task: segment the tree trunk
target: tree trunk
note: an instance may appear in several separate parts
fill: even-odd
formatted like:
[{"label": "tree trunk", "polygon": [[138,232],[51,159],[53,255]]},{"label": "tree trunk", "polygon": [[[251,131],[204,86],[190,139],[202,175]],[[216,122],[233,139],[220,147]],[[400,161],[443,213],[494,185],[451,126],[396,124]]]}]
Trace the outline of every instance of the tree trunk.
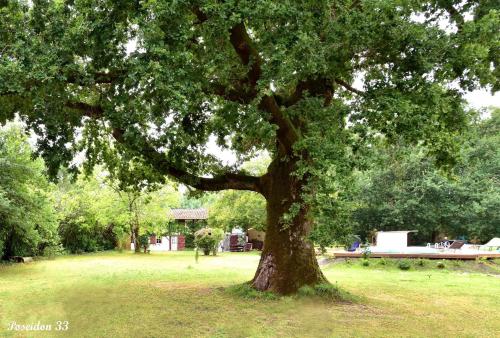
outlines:
[{"label": "tree trunk", "polygon": [[[136,200],[136,198],[131,197],[128,193],[127,195],[128,201],[129,217],[130,217],[129,221],[132,240],[134,244],[134,252],[139,254],[141,250],[139,242],[139,224],[136,211],[135,213],[134,211],[134,207]],[[132,218],[132,215],[134,215],[134,218]]]},{"label": "tree trunk", "polygon": [[133,228],[133,235],[135,251],[136,253],[140,253],[141,251],[139,239],[139,228],[136,224]]},{"label": "tree trunk", "polygon": [[[312,223],[308,215],[309,208],[300,202],[305,182],[296,178],[293,174],[295,167],[295,161],[290,160],[286,161],[274,161],[270,166],[264,182],[264,192],[267,202],[267,228],[264,246],[258,268],[252,282],[252,286],[261,291],[271,291],[283,294],[295,293],[299,288],[305,285],[314,285],[320,283],[327,282],[320,269],[315,256],[313,244],[307,238],[311,230]],[[301,206],[296,215],[284,225],[282,216],[289,211],[291,205],[295,203],[301,203]]]}]

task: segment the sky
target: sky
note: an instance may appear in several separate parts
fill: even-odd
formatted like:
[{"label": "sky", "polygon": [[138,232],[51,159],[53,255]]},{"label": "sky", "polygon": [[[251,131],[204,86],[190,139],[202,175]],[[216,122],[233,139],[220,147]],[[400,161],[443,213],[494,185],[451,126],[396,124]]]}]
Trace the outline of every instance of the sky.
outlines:
[{"label": "sky", "polygon": [[492,95],[490,91],[486,90],[477,90],[472,92],[468,92],[465,97],[470,106],[476,109],[485,108],[492,106],[500,107],[500,93],[498,92]]}]

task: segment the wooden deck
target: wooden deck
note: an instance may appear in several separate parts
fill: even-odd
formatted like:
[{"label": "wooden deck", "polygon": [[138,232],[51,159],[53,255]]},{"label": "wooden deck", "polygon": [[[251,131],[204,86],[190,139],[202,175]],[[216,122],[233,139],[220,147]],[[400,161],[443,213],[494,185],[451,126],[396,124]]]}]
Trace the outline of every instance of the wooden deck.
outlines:
[{"label": "wooden deck", "polygon": [[[416,258],[431,259],[445,259],[468,260],[474,260],[480,258],[492,259],[496,258],[500,258],[500,253],[493,252],[475,253],[452,253],[454,252],[446,253],[376,253],[372,252],[370,255],[370,258],[411,258],[418,259]],[[335,258],[362,258],[362,252],[357,252],[335,251],[337,252],[332,252],[335,256]]]}]

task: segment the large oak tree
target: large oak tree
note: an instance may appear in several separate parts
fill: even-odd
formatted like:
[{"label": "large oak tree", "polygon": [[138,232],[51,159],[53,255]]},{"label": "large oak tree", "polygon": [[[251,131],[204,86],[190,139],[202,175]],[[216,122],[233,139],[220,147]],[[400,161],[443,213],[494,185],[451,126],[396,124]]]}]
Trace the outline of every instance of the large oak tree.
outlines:
[{"label": "large oak tree", "polygon": [[[362,146],[373,135],[383,134],[389,139],[402,137],[413,142],[424,141],[443,163],[449,162],[454,149],[455,137],[464,125],[463,91],[491,85],[494,90],[498,89],[499,13],[496,1],[414,0],[310,0],[276,1],[265,0],[147,1],[112,0],[3,1],[0,10],[0,116],[3,121],[18,112],[39,136],[39,150],[55,174],[59,165],[69,165],[76,152],[84,152],[89,167],[101,161],[112,165],[114,158],[138,161],[161,176],[167,175],[197,189],[212,191],[227,189],[249,190],[261,193],[267,200],[267,230],[265,247],[252,284],[257,289],[291,293],[303,285],[323,282],[324,278],[315,259],[312,245],[307,239],[318,211],[315,195],[328,196],[324,182],[339,180],[363,153]],[[245,173],[238,164],[226,165],[207,152],[207,142],[212,135],[220,146],[233,150],[241,162],[265,149],[274,158],[265,175],[258,177]]]}]

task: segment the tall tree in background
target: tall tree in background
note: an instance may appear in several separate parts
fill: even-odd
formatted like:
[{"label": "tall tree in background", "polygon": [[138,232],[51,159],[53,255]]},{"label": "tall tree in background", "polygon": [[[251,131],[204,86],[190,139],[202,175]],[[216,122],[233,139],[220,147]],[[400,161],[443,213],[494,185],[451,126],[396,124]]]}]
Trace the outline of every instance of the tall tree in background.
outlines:
[{"label": "tall tree in background", "polygon": [[[64,247],[71,252],[79,252],[114,249],[119,243],[120,250],[127,246],[126,242],[135,244],[136,251],[141,250],[138,241],[140,235],[146,233],[154,233],[161,234],[167,231],[169,220],[167,211],[178,206],[180,196],[171,184],[166,184],[152,191],[145,189],[139,190],[139,185],[126,186],[119,184],[126,181],[115,182],[115,176],[97,166],[89,175],[80,174],[75,182],[70,181],[70,176],[60,172],[60,181],[55,195],[56,207],[60,218],[59,231]],[[133,171],[129,170],[125,173],[129,174]]]},{"label": "tall tree in background", "polygon": [[417,234],[412,235],[412,239],[424,244],[429,242],[433,243],[442,240],[444,236],[457,237],[465,234],[464,229],[466,222],[465,209],[471,201],[467,190],[460,186],[458,181],[446,177],[437,169],[433,157],[427,157],[423,148],[400,145],[398,146],[387,146],[380,159],[380,165],[364,174],[369,178],[353,198],[359,201],[359,207],[353,211],[353,218],[359,226],[355,227],[356,233],[369,241],[370,233],[374,230],[390,231],[395,230],[418,230]]},{"label": "tall tree in background", "polygon": [[[119,198],[126,206],[126,210],[131,238],[131,242],[134,243],[134,249],[136,253],[141,251],[139,240],[140,234],[141,212],[145,203],[149,201],[148,193],[157,190],[161,187],[153,182],[157,181],[147,166],[143,166],[132,159],[124,158],[120,156],[110,148],[111,156],[114,160],[108,164],[109,174],[104,178],[103,182],[114,191]],[[166,211],[164,217],[167,218]]]},{"label": "tall tree in background", "polygon": [[40,157],[34,160],[32,150],[20,126],[11,124],[5,127],[0,128],[0,258],[7,258],[11,256],[22,256],[43,255],[46,248],[57,246],[59,242],[57,231],[57,219],[51,196],[52,187],[45,176],[45,167]]},{"label": "tall tree in background", "polygon": [[[308,238],[318,209],[314,195],[335,197],[331,189],[341,189],[343,176],[349,173],[360,155],[359,149],[373,134],[382,133],[390,140],[402,138],[410,142],[424,141],[442,164],[452,162],[455,140],[466,120],[460,91],[489,86],[498,89],[498,39],[499,13],[496,1],[389,1],[385,0],[265,1],[232,0],[180,1],[35,1],[29,5],[21,1],[9,1],[0,8],[0,116],[3,121],[18,111],[34,131],[40,135],[38,147],[54,174],[60,165],[69,165],[76,152],[84,151],[89,164],[116,161],[102,153],[110,142],[120,155],[135,159],[160,175],[167,175],[197,189],[212,191],[230,189],[255,191],[266,197],[267,229],[265,246],[252,284],[256,289],[292,293],[303,285],[325,282]],[[264,175],[253,176],[240,169],[239,164],[261,150],[267,150],[273,159]],[[238,164],[227,166],[205,151],[210,135],[215,136],[220,147],[229,149],[238,154]],[[82,139],[74,131],[84,129]]]},{"label": "tall tree in background", "polygon": [[479,120],[471,123],[469,130],[463,136],[464,140],[457,165],[447,176],[436,167],[434,158],[425,155],[425,149],[402,144],[397,146],[379,145],[379,155],[373,168],[360,175],[357,181],[358,190],[350,197],[357,205],[352,212],[353,231],[369,241],[369,233],[374,230],[419,230],[411,237],[421,244],[438,242],[446,236],[450,239],[463,237],[472,242],[485,242],[500,235],[500,109],[493,110],[490,118]]},{"label": "tall tree in background", "polygon": [[462,152],[462,160],[456,169],[456,174],[462,187],[468,193],[470,203],[459,211],[466,214],[465,231],[469,239],[485,243],[493,237],[500,237],[500,121],[500,107],[493,108],[490,118],[478,121],[471,130]]},{"label": "tall tree in background", "polygon": [[213,202],[210,206],[208,225],[213,228],[219,228],[223,229],[227,232],[231,232],[232,228],[240,228],[245,231],[250,228],[254,228],[258,230],[265,231],[266,223],[266,214],[265,201],[262,196],[253,192],[243,191],[225,191],[218,194]]},{"label": "tall tree in background", "polygon": [[[221,228],[229,232],[234,228],[241,228],[246,231],[250,228],[265,231],[266,225],[266,205],[265,200],[262,195],[252,191],[245,191],[229,190],[217,193],[210,203],[208,225],[211,227]],[[256,158],[242,164],[242,169],[252,175],[259,176],[265,174],[270,162],[269,156],[265,152]]]},{"label": "tall tree in background", "polygon": [[92,252],[100,250],[109,250],[115,248],[117,240],[116,232],[121,233],[120,229],[127,228],[126,215],[127,210],[118,198],[115,192],[103,185],[101,181],[94,175],[79,175],[73,183],[70,176],[62,170],[59,175],[60,179],[55,192],[55,205],[58,213],[59,223],[58,231],[63,245],[66,250],[72,253]]}]

